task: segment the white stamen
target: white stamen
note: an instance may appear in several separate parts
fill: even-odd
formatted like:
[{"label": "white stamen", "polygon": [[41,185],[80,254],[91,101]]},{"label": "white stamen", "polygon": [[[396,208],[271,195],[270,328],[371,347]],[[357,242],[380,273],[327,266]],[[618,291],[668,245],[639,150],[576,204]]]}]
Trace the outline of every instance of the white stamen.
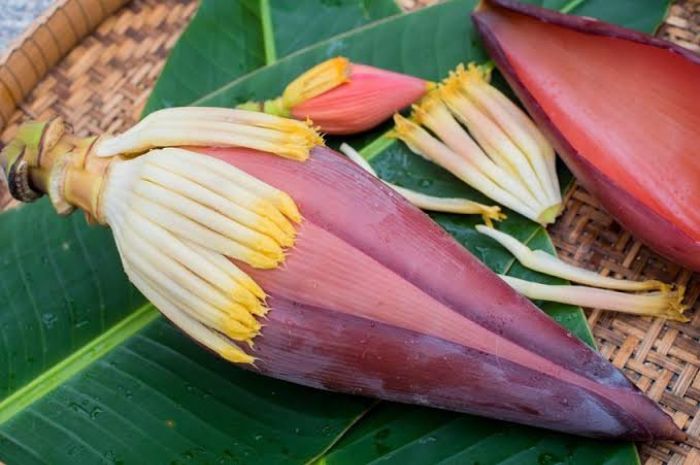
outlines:
[{"label": "white stamen", "polygon": [[663,289],[668,289],[668,285],[656,280],[636,281],[606,277],[592,271],[574,266],[560,259],[541,250],[532,250],[515,238],[501,231],[482,225],[476,225],[477,231],[490,237],[507,249],[523,266],[542,273],[580,283],[597,287],[628,291],[639,291]]},{"label": "white stamen", "polygon": [[229,339],[210,329],[206,326],[202,324],[196,319],[191,317],[176,304],[154,288],[138,273],[132,272],[128,274],[131,280],[158,309],[170,320],[188,334],[196,341],[228,359],[228,360],[239,363],[252,363],[254,359],[248,355],[234,343]]},{"label": "white stamen", "polygon": [[441,139],[443,143],[456,153],[460,155],[474,167],[478,169],[493,182],[517,198],[530,205],[537,205],[538,201],[522,183],[520,176],[513,176],[511,172],[500,167],[489,158],[458,123],[443,102],[433,97],[433,101],[429,102],[430,108],[417,107],[415,111],[420,116],[421,122]]},{"label": "white stamen", "polygon": [[529,161],[494,122],[485,115],[465,96],[458,92],[443,92],[443,99],[452,112],[469,130],[482,148],[503,168],[507,169],[517,176],[542,206],[547,207],[552,203],[547,197],[546,192]]},{"label": "white stamen", "polygon": [[503,189],[486,177],[475,167],[469,165],[466,161],[443,144],[418,125],[396,114],[397,130],[398,137],[417,147],[426,158],[443,167],[483,194],[501,204],[523,215],[536,221],[539,213],[530,206]]},{"label": "white stamen", "polygon": [[[487,206],[467,199],[459,198],[445,198],[432,196],[418,192],[384,181],[383,182],[387,185],[403,196],[408,201],[415,206],[424,210],[460,214],[483,214],[486,222],[492,219],[501,219],[506,216],[500,213],[500,208],[496,206]],[[377,174],[371,166],[356,150],[344,142],[340,147],[340,151],[366,171],[373,176],[378,178]]]},{"label": "white stamen", "polygon": [[[494,122],[499,125],[518,148],[527,156],[534,171],[548,195],[549,200],[551,204],[561,203],[561,199],[556,172],[553,179],[548,162],[549,153],[543,153],[538,139],[534,134],[540,132],[524,113],[512,102],[506,98],[496,89],[486,84],[472,84],[462,86],[468,96],[486,111]],[[499,94],[504,98],[496,99],[493,94]]]},{"label": "white stamen", "polygon": [[[253,212],[269,219],[285,232],[292,235],[295,229],[288,219],[267,198],[258,196],[223,176],[213,169],[202,169],[200,164],[192,164],[182,157],[179,149],[161,149],[149,155],[149,162],[191,180],[224,197],[229,201]],[[199,154],[204,158],[208,156]]]},{"label": "white stamen", "polygon": [[184,217],[210,229],[233,241],[274,258],[282,256],[282,248],[270,237],[252,230],[201,204],[193,201],[168,189],[148,181],[142,181],[135,185],[134,193],[142,198],[158,204],[173,213],[177,213]]},{"label": "white stamen", "polygon": [[283,246],[292,246],[293,237],[285,233],[270,220],[249,210],[231,202],[222,196],[188,179],[153,164],[145,163],[141,174],[141,178],[159,185],[168,187],[171,191],[186,197],[196,202],[212,209],[237,222],[242,225],[269,236],[275,240]]},{"label": "white stamen", "polygon": [[616,291],[585,286],[555,285],[550,285],[527,281],[509,276],[498,275],[518,292],[533,300],[543,300],[633,314],[663,317],[679,321],[688,321],[682,314],[685,308],[681,303],[683,296],[682,291],[658,292],[653,292],[642,294],[633,294]]},{"label": "white stamen", "polygon": [[292,124],[286,119],[260,113],[231,109],[220,109],[216,111],[186,107],[184,108],[163,110],[153,113],[122,134],[111,138],[99,140],[96,145],[96,156],[105,157],[133,153],[141,153],[153,148],[175,146],[215,146],[242,147],[260,150],[299,160],[305,160],[311,148],[323,142],[313,129],[301,123]]}]

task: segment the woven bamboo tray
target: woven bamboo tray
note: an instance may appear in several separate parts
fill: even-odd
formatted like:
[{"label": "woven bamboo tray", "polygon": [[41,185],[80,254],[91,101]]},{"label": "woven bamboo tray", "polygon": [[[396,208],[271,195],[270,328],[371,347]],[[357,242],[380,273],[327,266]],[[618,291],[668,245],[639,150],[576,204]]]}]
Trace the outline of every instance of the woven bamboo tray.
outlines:
[{"label": "woven bamboo tray", "polygon": [[[0,62],[0,130],[4,129],[0,140],[7,141],[15,132],[18,124],[28,118],[37,119],[60,115],[80,134],[122,130],[135,122],[172,46],[197,7],[194,0],[135,0],[119,10],[126,0],[58,0],[55,8],[39,19]],[[680,324],[661,320],[620,315],[591,309],[587,314],[601,352],[653,399],[659,403],[690,436],[685,444],[662,442],[640,446],[642,462],[647,465],[673,464],[700,465],[700,316],[700,274],[693,274],[661,258],[643,246],[612,220],[582,188],[576,187],[567,195],[565,212],[550,230],[560,255],[566,260],[606,274],[633,279],[652,278],[687,285],[690,323]],[[700,53],[700,0],[681,0],[672,7],[659,35]],[[407,10],[418,7],[432,0],[399,0]],[[0,185],[0,208],[11,203],[4,188]]]}]

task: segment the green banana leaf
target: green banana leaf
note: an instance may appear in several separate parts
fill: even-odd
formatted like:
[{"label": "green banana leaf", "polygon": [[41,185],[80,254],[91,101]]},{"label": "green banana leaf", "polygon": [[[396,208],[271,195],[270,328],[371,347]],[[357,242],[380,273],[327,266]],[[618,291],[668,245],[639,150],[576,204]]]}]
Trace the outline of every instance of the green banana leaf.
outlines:
[{"label": "green banana leaf", "polygon": [[166,77],[158,80],[145,109],[146,114],[158,108],[188,104],[236,78],[314,43],[376,20],[401,13],[394,0],[304,0],[300,1],[258,0],[212,1],[202,1],[194,20],[182,35],[170,55],[162,73]]},{"label": "green banana leaf", "polygon": [[[378,405],[363,399],[320,392],[249,374],[208,354],[163,320],[125,280],[108,230],[87,227],[81,218],[57,219],[46,201],[1,216],[0,237],[6,245],[0,253],[3,292],[0,319],[0,367],[6,375],[0,378],[0,459],[9,464],[109,463],[114,464],[307,463],[317,460],[322,463],[498,463],[513,459],[517,463],[591,463],[591,458],[608,463],[637,463],[636,453],[630,445],[592,443],[586,440],[467,416],[386,403]],[[437,79],[458,61],[485,58],[467,18],[473,2],[459,1],[379,22],[300,50],[293,50],[396,11],[388,2],[329,0],[286,1],[206,1],[178,44],[149,103],[148,110],[195,101],[226,106],[238,101],[275,95],[291,77],[325,57],[343,53],[359,61]],[[445,172],[416,158],[398,143],[366,151],[382,176],[404,185],[440,195],[458,193],[479,198]],[[437,214],[436,220],[492,268],[532,279],[545,280],[518,266],[504,250],[472,230],[475,219]],[[573,11],[649,30],[664,16],[666,2],[647,0],[643,2],[588,0]],[[544,230],[512,214],[503,227],[537,247],[553,251]],[[580,309],[549,304],[546,309],[583,339],[592,342]],[[288,53],[292,54],[261,70],[252,70]],[[546,5],[560,9],[562,1]],[[328,18],[322,22],[303,19]]]}]

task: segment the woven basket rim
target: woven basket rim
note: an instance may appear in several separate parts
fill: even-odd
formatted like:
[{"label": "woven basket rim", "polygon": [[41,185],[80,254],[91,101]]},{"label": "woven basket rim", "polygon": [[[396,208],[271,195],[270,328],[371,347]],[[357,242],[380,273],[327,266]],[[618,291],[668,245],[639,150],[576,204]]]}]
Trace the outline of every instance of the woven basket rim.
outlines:
[{"label": "woven basket rim", "polygon": [[130,0],[57,0],[31,23],[26,30],[11,42],[0,58],[0,132],[5,128],[13,111],[20,106],[25,98],[58,62],[62,59],[103,21]]}]

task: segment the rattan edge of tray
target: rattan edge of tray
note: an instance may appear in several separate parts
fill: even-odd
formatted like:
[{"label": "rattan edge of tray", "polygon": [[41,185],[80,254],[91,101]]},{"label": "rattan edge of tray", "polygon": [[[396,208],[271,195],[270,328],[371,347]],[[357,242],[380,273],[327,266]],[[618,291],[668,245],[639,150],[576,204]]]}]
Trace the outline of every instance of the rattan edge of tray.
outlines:
[{"label": "rattan edge of tray", "polygon": [[16,108],[21,105],[24,99],[57,63],[104,20],[125,4],[129,0],[57,0],[54,5],[36,20],[32,24],[18,39],[14,41],[0,59],[0,132],[5,128]]}]

